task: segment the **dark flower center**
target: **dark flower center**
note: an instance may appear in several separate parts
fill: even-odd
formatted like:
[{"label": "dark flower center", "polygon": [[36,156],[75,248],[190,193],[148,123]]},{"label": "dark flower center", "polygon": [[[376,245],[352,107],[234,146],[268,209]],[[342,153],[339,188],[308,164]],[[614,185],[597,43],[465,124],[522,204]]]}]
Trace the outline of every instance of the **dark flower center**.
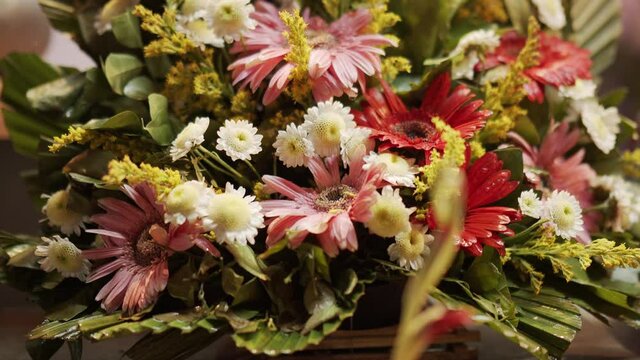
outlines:
[{"label": "dark flower center", "polygon": [[330,211],[341,210],[346,210],[351,204],[357,193],[355,189],[349,186],[340,184],[341,185],[335,185],[327,188],[322,191],[315,200],[315,205],[318,210],[330,212]]},{"label": "dark flower center", "polygon": [[398,123],[393,126],[393,130],[397,133],[403,134],[411,139],[422,138],[428,138],[432,136],[436,131],[435,127],[429,122],[417,120],[411,120]]},{"label": "dark flower center", "polygon": [[154,239],[149,235],[149,227],[142,232],[137,240],[131,246],[133,260],[140,266],[149,266],[164,256],[165,252],[164,248],[157,244]]}]

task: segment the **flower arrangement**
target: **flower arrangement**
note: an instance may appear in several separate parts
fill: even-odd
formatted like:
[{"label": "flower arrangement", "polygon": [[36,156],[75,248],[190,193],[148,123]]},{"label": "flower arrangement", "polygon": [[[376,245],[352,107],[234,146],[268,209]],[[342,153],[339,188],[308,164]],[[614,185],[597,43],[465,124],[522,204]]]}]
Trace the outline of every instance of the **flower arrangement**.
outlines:
[{"label": "flower arrangement", "polygon": [[[53,25],[69,33],[99,64],[86,72],[53,66],[30,54],[13,54],[0,61],[4,84],[4,115],[16,150],[38,160],[38,169],[25,177],[35,201],[43,207],[42,237],[0,233],[0,281],[28,292],[46,310],[46,320],[29,334],[28,348],[41,359],[50,356],[66,341],[76,356],[83,341],[146,333],[125,355],[136,360],[185,358],[229,333],[238,347],[269,355],[288,354],[321,342],[357,311],[358,300],[372,287],[407,282],[393,358],[414,359],[436,335],[472,321],[485,324],[541,359],[560,357],[581,327],[580,309],[639,327],[638,282],[624,282],[611,275],[615,268],[640,266],[639,152],[628,147],[637,137],[635,123],[617,112],[622,93],[598,94],[598,73],[612,61],[618,15],[616,1],[522,1],[476,0],[465,1],[353,0],[293,1],[238,0],[90,1],[84,5],[58,0],[41,3]],[[596,13],[611,16],[608,21],[593,20]]]}]

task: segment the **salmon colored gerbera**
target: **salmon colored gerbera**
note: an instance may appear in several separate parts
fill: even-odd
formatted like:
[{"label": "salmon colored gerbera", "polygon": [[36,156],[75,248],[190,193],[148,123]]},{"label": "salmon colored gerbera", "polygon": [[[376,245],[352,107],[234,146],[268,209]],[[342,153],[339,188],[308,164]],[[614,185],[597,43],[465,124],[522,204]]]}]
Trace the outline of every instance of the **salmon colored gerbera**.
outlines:
[{"label": "salmon colored gerbera", "polygon": [[[463,230],[458,241],[458,245],[475,256],[481,255],[483,251],[483,246],[487,245],[496,248],[500,254],[504,255],[504,245],[501,236],[513,236],[515,232],[507,227],[511,222],[521,220],[521,215],[519,211],[509,207],[490,205],[504,198],[514,191],[518,185],[518,181],[511,181],[511,172],[503,168],[503,163],[495,153],[487,153],[466,169],[467,183],[467,189],[466,212]],[[430,216],[431,227],[436,227],[432,216]]]},{"label": "salmon colored gerbera", "polygon": [[358,245],[354,221],[364,223],[371,218],[371,208],[377,197],[376,189],[382,185],[382,167],[374,166],[366,170],[362,169],[363,163],[362,156],[351,162],[349,174],[341,178],[339,170],[339,158],[335,156],[325,160],[315,157],[309,160],[308,167],[312,173],[316,184],[316,189],[303,188],[283,178],[267,175],[263,176],[263,181],[268,189],[282,195],[288,199],[268,200],[260,202],[266,217],[272,219],[268,227],[267,245],[274,245],[288,233],[292,234],[289,242],[292,247],[298,247],[309,234],[314,234],[326,253],[334,257],[341,250],[357,251]]},{"label": "salmon colored gerbera", "polygon": [[138,312],[155,302],[160,292],[165,289],[169,277],[168,258],[173,252],[187,250],[195,244],[216,256],[220,253],[205,239],[200,237],[201,230],[198,225],[187,222],[177,226],[164,223],[164,207],[156,201],[155,190],[146,183],[132,187],[124,184],[123,191],[135,204],[112,198],[101,199],[98,204],[107,212],[92,217],[92,221],[101,228],[87,231],[101,235],[105,247],[83,251],[83,257],[92,260],[116,258],[98,268],[90,274],[86,282],[92,282],[115,272],[115,274],[96,296],[96,301],[102,301],[102,307],[110,313],[121,307],[124,312],[129,314]]},{"label": "salmon colored gerbera", "polygon": [[[310,82],[314,99],[319,102],[343,95],[355,96],[358,92],[354,86],[357,81],[364,87],[365,77],[380,73],[381,67],[380,57],[385,52],[379,47],[388,46],[395,46],[395,42],[382,35],[365,33],[365,29],[371,22],[372,16],[365,8],[347,13],[329,25],[320,17],[310,16],[305,12],[304,19],[307,26],[306,32],[307,42],[311,48],[308,65]],[[273,74],[263,98],[263,104],[271,103],[284,91],[290,80],[290,74],[296,65],[285,60],[292,48],[284,35],[287,29],[279,14],[279,10],[273,5],[264,1],[257,1],[255,5],[256,11],[250,16],[258,22],[255,29],[245,32],[243,40],[235,43],[231,50],[233,54],[242,56],[228,67],[232,71],[233,83],[249,86],[254,93],[269,74]]]},{"label": "salmon colored gerbera", "polygon": [[[524,73],[532,80],[524,87],[530,100],[540,103],[544,102],[544,92],[543,85],[550,85],[556,87],[574,85],[577,79],[591,79],[590,71],[592,63],[589,51],[581,48],[571,42],[565,41],[555,36],[541,32],[539,50],[540,57],[538,65],[527,69]],[[475,68],[480,71],[487,70],[505,64],[513,64],[526,42],[526,38],[515,31],[509,31],[502,36],[500,46],[496,48],[494,52],[486,55],[485,60]]]},{"label": "salmon colored gerbera", "polygon": [[370,89],[365,95],[366,102],[363,106],[361,111],[353,111],[357,124],[372,129],[372,137],[381,142],[379,151],[383,152],[392,149],[411,149],[423,151],[427,159],[432,149],[443,149],[445,144],[440,138],[441,134],[434,126],[432,119],[437,117],[443,120],[454,129],[465,139],[471,138],[475,132],[483,127],[491,112],[487,110],[478,110],[484,104],[482,100],[473,100],[475,96],[470,89],[463,85],[459,85],[450,93],[451,81],[449,73],[444,73],[434,80],[426,91],[421,106],[417,108],[408,108],[386,83],[382,83],[383,89],[382,93],[376,89]]}]

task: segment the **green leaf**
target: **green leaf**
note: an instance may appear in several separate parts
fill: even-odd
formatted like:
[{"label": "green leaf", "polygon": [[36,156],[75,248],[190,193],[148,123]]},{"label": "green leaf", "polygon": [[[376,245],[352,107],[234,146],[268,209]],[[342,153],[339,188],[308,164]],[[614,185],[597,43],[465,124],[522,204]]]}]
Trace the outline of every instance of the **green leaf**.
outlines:
[{"label": "green leaf", "polygon": [[133,360],[177,360],[186,359],[203,349],[210,344],[217,340],[227,332],[223,331],[217,331],[213,333],[200,329],[186,335],[177,330],[169,331],[159,335],[148,335],[143,338],[126,351],[125,356]]},{"label": "green leaf", "polygon": [[572,29],[572,39],[581,47],[590,51],[593,62],[592,73],[596,74],[600,73],[613,63],[616,55],[618,39],[622,33],[622,27],[620,1],[602,0],[571,0],[569,10]]},{"label": "green leaf", "polygon": [[192,261],[189,261],[173,274],[169,280],[167,287],[170,295],[175,298],[180,299],[186,302],[188,306],[192,307],[194,304],[195,294],[200,284],[198,280],[193,276],[196,272],[195,266],[193,265]]},{"label": "green leaf", "polygon": [[129,111],[123,111],[109,118],[103,119],[94,119],[89,121],[82,127],[89,130],[124,130],[134,132],[139,132],[142,124],[141,120],[136,113]]},{"label": "green leaf", "polygon": [[508,14],[512,24],[517,31],[522,34],[526,34],[527,30],[528,22],[529,17],[532,16],[532,10],[530,5],[528,1],[516,0],[505,0],[504,3]]},{"label": "green leaf", "polygon": [[151,94],[148,98],[150,110],[151,120],[146,126],[145,129],[159,145],[168,145],[174,140],[177,134],[175,131],[168,112],[168,100],[163,95],[157,94]]},{"label": "green leaf", "polygon": [[40,267],[37,263],[38,257],[34,253],[36,245],[26,244],[21,244],[4,249],[10,258],[7,264],[8,266],[28,268],[35,269],[40,269]]},{"label": "green leaf", "polygon": [[522,150],[518,148],[512,147],[500,149],[494,151],[498,156],[501,161],[503,161],[503,168],[507,169],[511,171],[511,180],[522,181],[524,176],[524,167],[523,163]]},{"label": "green leaf", "polygon": [[155,86],[151,79],[146,76],[137,76],[129,81],[125,86],[123,90],[124,95],[132,99],[141,101],[147,99],[151,93],[152,94],[155,89]]},{"label": "green leaf", "polygon": [[132,79],[137,76],[142,72],[144,65],[138,58],[130,54],[118,53],[111,53],[106,59],[103,66],[103,70],[107,80],[114,92],[120,95],[123,95],[124,86]]},{"label": "green leaf", "polygon": [[126,12],[111,19],[112,31],[117,41],[121,43],[121,44],[130,48],[142,48],[143,44],[140,29],[140,24],[139,19],[130,12]]},{"label": "green leaf", "polygon": [[313,329],[325,322],[330,320],[339,314],[340,310],[336,301],[336,299],[332,289],[322,282],[309,282],[305,290],[304,300],[307,310],[311,315],[305,323],[302,332],[303,335],[308,333]]},{"label": "green leaf", "polygon": [[222,270],[222,287],[225,292],[226,293],[235,298],[237,293],[239,292],[242,287],[244,281],[244,277],[236,273],[232,268],[228,267],[224,267]]},{"label": "green leaf", "polygon": [[85,82],[85,75],[80,73],[75,73],[32,88],[27,91],[25,95],[34,109],[41,111],[62,111],[69,107],[76,99],[82,90]]},{"label": "green leaf", "polygon": [[32,360],[47,360],[51,359],[56,352],[61,348],[65,341],[59,340],[28,340],[26,343],[26,348]]},{"label": "green leaf", "polygon": [[235,259],[241,267],[251,274],[255,276],[264,281],[268,280],[268,276],[264,272],[264,265],[261,260],[258,259],[250,246],[246,245],[242,245],[233,243],[226,244],[227,249],[231,252]]},{"label": "green leaf", "polygon": [[71,360],[80,360],[82,359],[83,347],[82,339],[78,339],[71,341],[67,342],[70,354],[70,356]]}]

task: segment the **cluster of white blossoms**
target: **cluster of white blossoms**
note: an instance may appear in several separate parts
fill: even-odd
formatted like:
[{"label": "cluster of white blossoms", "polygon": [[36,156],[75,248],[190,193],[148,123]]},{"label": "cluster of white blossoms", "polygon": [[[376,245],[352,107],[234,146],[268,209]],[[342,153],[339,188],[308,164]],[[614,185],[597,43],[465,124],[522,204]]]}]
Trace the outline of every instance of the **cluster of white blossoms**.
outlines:
[{"label": "cluster of white blossoms", "polygon": [[69,206],[70,198],[70,192],[66,190],[60,190],[50,195],[43,194],[42,197],[47,200],[41,211],[46,217],[50,226],[61,228],[60,231],[66,235],[70,235],[74,232],[78,236],[85,227],[84,223],[88,221],[87,216],[71,209]]},{"label": "cluster of white blossoms", "polygon": [[616,107],[606,108],[599,104],[596,95],[596,84],[591,80],[578,79],[573,86],[564,87],[560,87],[560,95],[571,100],[571,107],[580,114],[583,124],[594,143],[603,153],[607,154],[615,147],[617,135],[620,131],[620,126],[621,118]]},{"label": "cluster of white blossoms", "polygon": [[383,237],[393,237],[403,232],[409,231],[411,226],[410,220],[410,216],[417,208],[407,208],[402,199],[399,193],[399,189],[394,189],[388,185],[382,188],[381,193],[376,193],[376,198],[370,208],[371,217],[364,224],[369,230],[373,234]]},{"label": "cluster of white blossoms", "polygon": [[640,186],[626,180],[621,175],[605,175],[596,177],[591,184],[594,188],[600,188],[608,192],[608,200],[614,210],[610,225],[614,231],[623,231],[628,230],[640,221]]},{"label": "cluster of white blossoms", "polygon": [[521,193],[518,199],[519,206],[522,213],[527,216],[545,221],[546,225],[554,229],[556,235],[568,240],[574,238],[584,230],[584,224],[581,206],[575,197],[566,191],[559,191],[555,190],[543,201],[532,189]]},{"label": "cluster of white blossoms", "polygon": [[348,131],[356,128],[354,117],[350,112],[350,108],[337,101],[330,100],[325,102],[320,102],[316,106],[309,108],[304,116],[304,121],[300,126],[302,131],[307,134],[313,146],[315,153],[324,157],[339,155],[341,150],[341,143],[342,135]]},{"label": "cluster of white blossoms", "polygon": [[415,187],[414,181],[415,175],[419,172],[418,167],[414,165],[415,161],[414,159],[408,159],[393,153],[379,153],[371,152],[364,157],[364,162],[363,169],[367,170],[372,166],[380,164],[384,164],[383,178],[386,182],[394,186]]},{"label": "cluster of white blossoms", "polygon": [[181,7],[181,13],[177,18],[177,30],[183,33],[191,40],[195,43],[202,46],[207,45],[211,45],[217,47],[224,47],[226,43],[231,43],[240,39],[246,31],[254,29],[258,23],[250,17],[255,9],[249,0],[186,0]]},{"label": "cluster of white blossoms", "polygon": [[235,188],[228,182],[223,193],[217,193],[203,182],[195,181],[189,181],[177,186],[168,194],[164,200],[166,211],[165,222],[181,225],[187,222],[200,225],[206,231],[213,231],[216,239],[219,243],[236,243],[244,245],[248,243],[253,244],[260,228],[264,228],[264,219],[261,206],[252,195],[246,195],[246,189],[242,187]]},{"label": "cluster of white blossoms", "polygon": [[43,257],[38,261],[42,269],[47,272],[58,271],[64,278],[74,277],[84,281],[89,273],[91,265],[89,261],[82,256],[82,251],[75,246],[68,238],[64,238],[57,235],[50,238],[42,237],[43,245],[38,245],[35,250],[34,254],[39,257]]},{"label": "cluster of white blossoms", "polygon": [[532,0],[538,11],[539,18],[541,22],[548,26],[551,30],[560,30],[565,27],[567,22],[566,17],[565,11],[562,5],[562,0]]},{"label": "cluster of white blossoms", "polygon": [[170,149],[170,154],[173,161],[175,161],[187,155],[191,150],[204,142],[204,135],[210,124],[210,119],[207,117],[197,117],[194,121],[188,124],[176,137],[172,143]]},{"label": "cluster of white blossoms", "polygon": [[395,238],[395,242],[388,247],[387,251],[392,261],[396,261],[400,267],[410,270],[416,271],[420,269],[424,266],[424,259],[430,255],[430,244],[434,241],[434,237],[427,233],[428,229],[426,226],[412,224],[410,230],[399,234]]},{"label": "cluster of white blossoms", "polygon": [[452,59],[452,80],[464,78],[471,80],[474,75],[474,67],[480,62],[482,53],[494,51],[500,44],[500,38],[493,29],[486,30],[480,29],[465,34],[459,41],[456,47],[451,52],[448,57]]}]

